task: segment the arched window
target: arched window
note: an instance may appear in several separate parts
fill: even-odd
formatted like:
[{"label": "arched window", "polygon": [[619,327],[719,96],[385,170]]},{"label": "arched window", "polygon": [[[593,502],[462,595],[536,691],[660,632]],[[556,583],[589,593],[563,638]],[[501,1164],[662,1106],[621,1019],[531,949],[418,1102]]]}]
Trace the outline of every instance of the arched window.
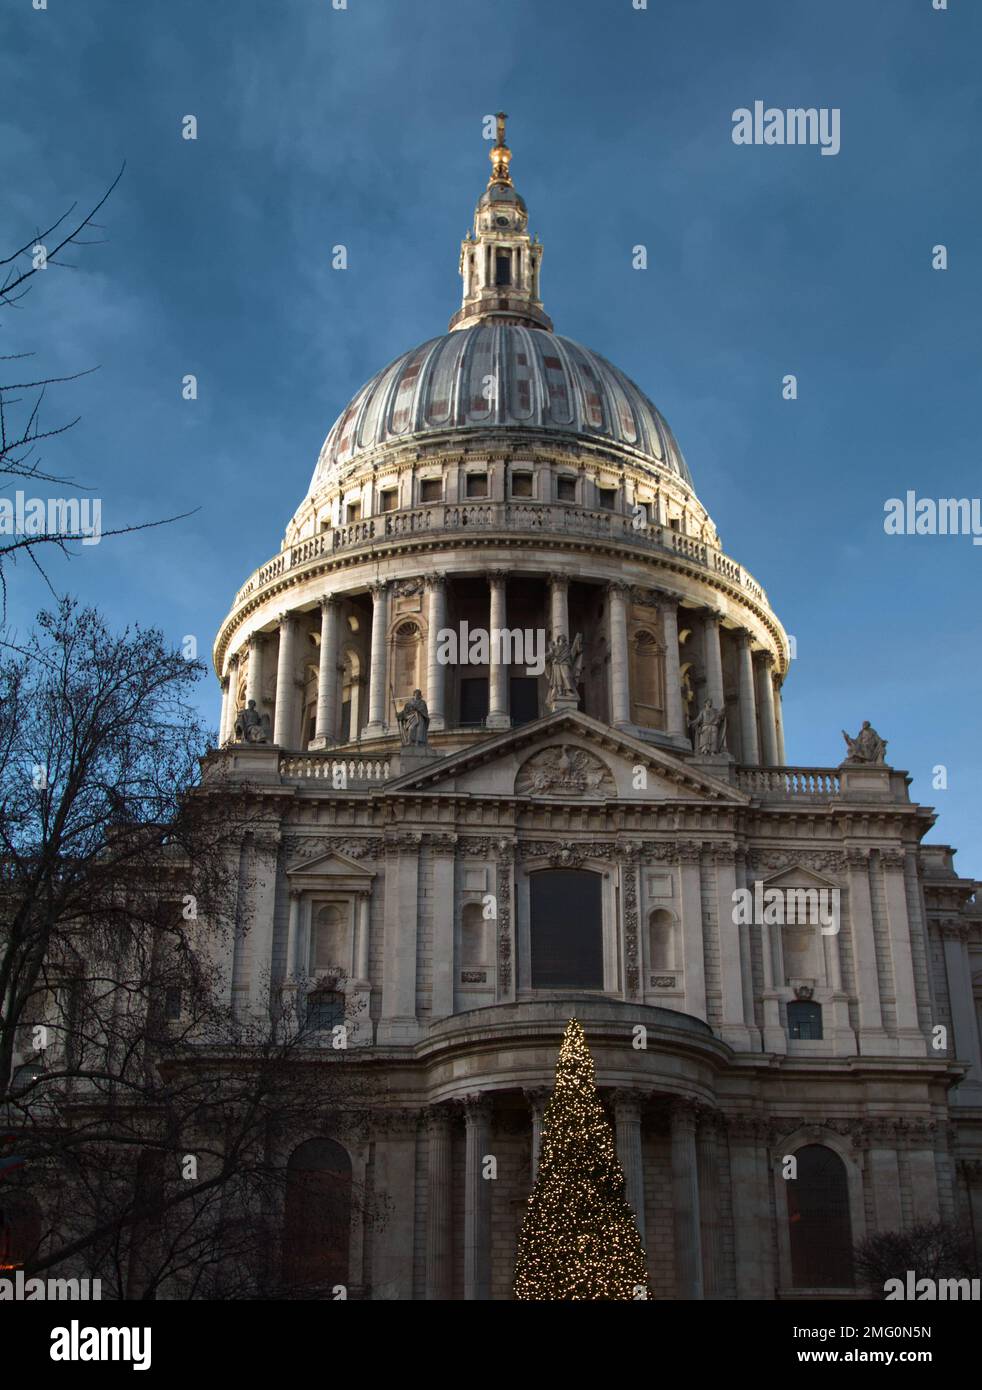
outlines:
[{"label": "arched window", "polygon": [[540,871],[530,876],[531,983],[533,988],[560,989],[604,989],[601,876],[591,871],[558,869]]},{"label": "arched window", "polygon": [[311,935],[311,955],[310,968],[312,972],[332,971],[345,975],[350,974],[351,958],[349,915],[339,904],[326,904],[315,909]]},{"label": "arched window", "polygon": [[789,1038],[803,1040],[819,1040],[823,1039],[822,1006],[812,1001],[790,1001],[787,1006]]},{"label": "arched window", "polygon": [[306,1021],[308,1029],[319,1031],[329,1030],[344,1023],[345,1013],[345,997],[341,992],[330,990],[319,990],[308,995],[307,1000]]},{"label": "arched window", "polygon": [[348,1285],[352,1171],[349,1156],[339,1144],[327,1139],[312,1139],[299,1146],[288,1160],[284,1227],[283,1276],[286,1285],[320,1291],[329,1298],[335,1285]]},{"label": "arched window", "polygon": [[650,914],[648,920],[649,942],[649,966],[655,972],[673,971],[675,967],[675,944],[674,921],[670,912],[664,909],[655,909]]},{"label": "arched window", "polygon": [[786,1182],[793,1285],[798,1288],[844,1288],[853,1286],[852,1243],[847,1174],[843,1161],[834,1151],[823,1145],[813,1144],[798,1149],[794,1155],[797,1161],[797,1177]]},{"label": "arched window", "polygon": [[463,968],[483,967],[486,963],[486,943],[487,925],[483,915],[482,903],[471,902],[464,905],[461,920],[461,964]]}]

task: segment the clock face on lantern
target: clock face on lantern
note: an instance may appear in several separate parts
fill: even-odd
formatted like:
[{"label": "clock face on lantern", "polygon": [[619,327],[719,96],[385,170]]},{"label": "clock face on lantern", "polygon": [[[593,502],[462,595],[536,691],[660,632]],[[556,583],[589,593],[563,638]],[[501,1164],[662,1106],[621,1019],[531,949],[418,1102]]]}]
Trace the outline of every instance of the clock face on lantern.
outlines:
[{"label": "clock face on lantern", "polygon": [[509,221],[507,217],[501,216],[496,218],[496,224],[503,227],[508,225]]}]

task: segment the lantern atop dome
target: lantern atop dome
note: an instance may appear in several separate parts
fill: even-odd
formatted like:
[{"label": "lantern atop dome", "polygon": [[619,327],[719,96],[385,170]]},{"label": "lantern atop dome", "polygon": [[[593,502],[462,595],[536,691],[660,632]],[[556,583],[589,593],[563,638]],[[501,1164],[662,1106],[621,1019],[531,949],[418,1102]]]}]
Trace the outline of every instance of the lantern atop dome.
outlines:
[{"label": "lantern atop dome", "polygon": [[473,230],[462,241],[459,268],[463,281],[462,305],[449,323],[450,330],[470,328],[487,321],[551,330],[552,322],[544,312],[539,296],[539,272],[543,246],[527,232],[528,215],[525,202],[515,189],[510,172],[512,153],[505,140],[505,112],[496,114],[496,142],[489,155],[493,169],[489,182],[476,207]]}]

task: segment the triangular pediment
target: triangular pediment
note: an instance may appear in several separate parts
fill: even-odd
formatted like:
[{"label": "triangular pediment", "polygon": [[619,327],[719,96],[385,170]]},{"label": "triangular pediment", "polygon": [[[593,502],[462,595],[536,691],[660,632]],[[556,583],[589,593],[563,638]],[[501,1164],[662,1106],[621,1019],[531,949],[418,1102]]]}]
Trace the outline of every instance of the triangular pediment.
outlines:
[{"label": "triangular pediment", "polygon": [[302,880],[323,879],[337,880],[339,887],[343,881],[358,880],[366,884],[375,876],[364,865],[333,848],[322,849],[316,837],[311,836],[296,848],[287,865],[286,872],[291,881],[296,881],[296,886],[302,886]]},{"label": "triangular pediment", "polygon": [[484,739],[480,743],[417,767],[387,784],[385,792],[447,791],[463,795],[519,796],[523,799],[548,801],[571,800],[579,802],[693,800],[747,805],[750,797],[736,788],[690,765],[677,753],[610,727],[579,711],[564,711]]},{"label": "triangular pediment", "polygon": [[764,888],[814,887],[819,888],[838,888],[838,883],[833,879],[813,869],[794,861],[780,869],[758,877]]}]

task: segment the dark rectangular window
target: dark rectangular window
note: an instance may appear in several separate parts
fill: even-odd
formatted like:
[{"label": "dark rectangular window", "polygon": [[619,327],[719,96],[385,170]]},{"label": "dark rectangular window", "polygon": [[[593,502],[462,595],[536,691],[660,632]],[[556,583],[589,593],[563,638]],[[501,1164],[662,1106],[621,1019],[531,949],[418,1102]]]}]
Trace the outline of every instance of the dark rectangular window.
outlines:
[{"label": "dark rectangular window", "polygon": [[442,496],[442,479],[438,478],[429,478],[421,480],[420,489],[420,498],[421,502],[428,502],[439,501]]},{"label": "dark rectangular window", "polygon": [[533,481],[531,473],[514,473],[511,479],[511,492],[513,497],[524,497],[528,498],[533,496]]},{"label": "dark rectangular window", "polygon": [[380,512],[386,512],[397,509],[397,491],[394,489],[389,489],[381,492],[379,497],[380,505]]},{"label": "dark rectangular window", "polygon": [[603,986],[603,959],[601,878],[599,874],[580,870],[546,870],[530,875],[531,981],[533,988],[602,990]]},{"label": "dark rectangular window", "polygon": [[537,677],[510,677],[510,712],[513,725],[518,725],[534,721],[539,717],[538,688]]},{"label": "dark rectangular window", "polygon": [[168,986],[165,991],[164,1016],[167,1021],[175,1021],[180,1019],[181,1013],[181,989],[177,986]]},{"label": "dark rectangular window", "polygon": [[509,286],[511,283],[511,256],[507,253],[498,253],[495,258],[495,282],[496,286]]},{"label": "dark rectangular window", "polygon": [[488,711],[488,677],[468,677],[460,680],[460,725],[482,725]]},{"label": "dark rectangular window", "polygon": [[488,475],[483,473],[471,473],[466,476],[466,497],[471,498],[486,498],[488,494]]},{"label": "dark rectangular window", "polygon": [[617,493],[616,489],[604,488],[598,489],[600,507],[610,510],[614,510],[616,506]]},{"label": "dark rectangular window", "polygon": [[574,502],[576,498],[576,486],[575,479],[568,477],[559,477],[556,486],[558,500]]}]

